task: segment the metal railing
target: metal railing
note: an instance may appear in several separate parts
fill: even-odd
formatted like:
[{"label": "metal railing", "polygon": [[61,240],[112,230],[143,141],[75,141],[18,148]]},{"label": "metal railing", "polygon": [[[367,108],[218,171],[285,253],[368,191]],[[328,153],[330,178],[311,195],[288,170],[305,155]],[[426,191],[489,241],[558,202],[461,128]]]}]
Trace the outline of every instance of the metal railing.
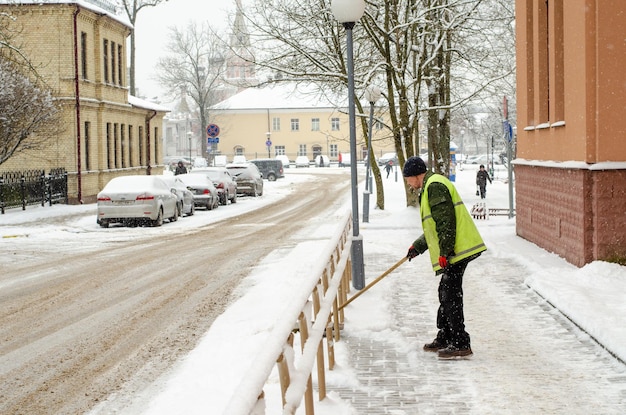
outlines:
[{"label": "metal railing", "polygon": [[[282,351],[278,356],[259,356],[258,364],[263,367],[267,366],[263,362],[275,361],[280,381],[283,414],[294,414],[300,403],[304,402],[306,415],[314,415],[314,393],[312,379],[313,370],[317,370],[317,390],[319,402],[326,398],[325,370],[332,370],[335,364],[334,351],[334,343],[340,339],[340,330],[343,326],[344,312],[340,305],[346,303],[351,281],[351,216],[348,212],[342,220],[343,228],[329,256],[322,260],[326,262],[307,300],[294,315],[284,316],[286,323],[292,322],[283,333],[285,337],[279,336],[275,340]],[[260,384],[258,378],[248,377],[239,384],[225,412],[232,415],[256,415],[265,413],[265,393],[263,389],[271,374],[271,370],[265,374],[264,384]],[[294,347],[294,339],[297,334],[300,338],[300,350]],[[259,396],[247,396],[250,390],[260,391]],[[276,350],[269,346],[266,350]],[[328,358],[326,363],[324,349]]]},{"label": "metal railing", "polygon": [[0,211],[3,215],[6,209],[20,207],[25,210],[26,206],[40,204],[44,206],[46,202],[50,205],[54,203],[68,203],[68,193],[67,172],[62,168],[53,169],[47,174],[42,170],[12,171],[4,172],[0,172]]}]

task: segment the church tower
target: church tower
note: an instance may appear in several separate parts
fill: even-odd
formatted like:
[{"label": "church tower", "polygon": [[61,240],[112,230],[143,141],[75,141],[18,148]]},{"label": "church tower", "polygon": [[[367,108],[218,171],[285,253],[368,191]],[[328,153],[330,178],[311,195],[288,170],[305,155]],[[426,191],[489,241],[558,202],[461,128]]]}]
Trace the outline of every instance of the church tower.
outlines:
[{"label": "church tower", "polygon": [[226,83],[236,88],[235,94],[247,88],[258,84],[254,63],[254,56],[251,50],[250,36],[247,30],[243,13],[242,8],[241,0],[236,0],[236,12],[229,43],[230,49],[226,61]]}]

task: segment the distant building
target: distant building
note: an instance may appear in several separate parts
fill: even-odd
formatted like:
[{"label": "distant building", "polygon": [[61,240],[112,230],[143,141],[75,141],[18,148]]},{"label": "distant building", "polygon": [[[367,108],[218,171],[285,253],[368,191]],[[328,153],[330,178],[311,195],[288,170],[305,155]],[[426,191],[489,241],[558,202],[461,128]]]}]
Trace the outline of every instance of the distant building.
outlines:
[{"label": "distant building", "polygon": [[39,0],[27,1],[0,0],[0,12],[14,16],[13,27],[20,30],[18,41],[24,51],[53,90],[56,98],[62,105],[66,132],[61,136],[51,138],[49,146],[43,151],[18,154],[0,166],[1,171],[15,170],[65,168],[69,174],[69,196],[71,202],[94,202],[97,193],[110,179],[119,175],[160,173],[163,155],[161,134],[163,117],[169,109],[129,96],[127,84],[126,40],[133,28],[125,17],[115,15],[111,2],[104,0]]},{"label": "distant building", "polygon": [[626,42],[626,1],[574,0],[537,1],[533,0],[516,0],[517,68],[517,158],[515,165],[516,187],[516,223],[518,235],[580,266],[595,260],[626,260],[626,119]]},{"label": "distant building", "polygon": [[[273,158],[278,155],[286,155],[293,162],[297,156],[306,156],[312,160],[318,155],[328,155],[332,161],[337,161],[339,153],[350,153],[349,130],[349,123],[346,105],[329,100],[324,92],[312,85],[307,87],[289,83],[281,83],[259,88],[249,88],[223,101],[211,108],[211,120],[220,126],[220,152],[230,158],[235,155],[244,155],[248,158],[267,157]],[[385,152],[395,152],[389,130],[383,129],[383,123],[377,122],[374,124],[372,141],[375,154],[379,156]],[[367,154],[367,148],[361,126],[362,121],[368,122],[368,118],[357,117],[357,160],[363,160]],[[387,116],[377,111],[376,117]],[[368,102],[364,108],[370,108]]]}]

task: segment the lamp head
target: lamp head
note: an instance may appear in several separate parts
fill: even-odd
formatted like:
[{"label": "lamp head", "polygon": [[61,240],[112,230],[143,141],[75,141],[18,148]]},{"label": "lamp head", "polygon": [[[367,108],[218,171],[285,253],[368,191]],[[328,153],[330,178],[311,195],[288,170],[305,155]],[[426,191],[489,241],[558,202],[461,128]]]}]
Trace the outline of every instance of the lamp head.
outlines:
[{"label": "lamp head", "polygon": [[364,95],[368,102],[372,104],[379,100],[381,96],[381,89],[376,86],[370,86],[366,88]]},{"label": "lamp head", "polygon": [[365,9],[365,0],[332,0],[331,5],[331,10],[335,19],[341,23],[356,22],[361,19],[364,13]]}]

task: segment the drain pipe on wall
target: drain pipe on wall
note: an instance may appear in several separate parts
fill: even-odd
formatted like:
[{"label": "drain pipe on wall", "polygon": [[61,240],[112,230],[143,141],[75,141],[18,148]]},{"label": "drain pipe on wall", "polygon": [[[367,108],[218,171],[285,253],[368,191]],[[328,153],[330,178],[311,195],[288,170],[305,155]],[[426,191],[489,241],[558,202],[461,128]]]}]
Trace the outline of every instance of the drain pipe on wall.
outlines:
[{"label": "drain pipe on wall", "polygon": [[75,92],[76,127],[77,153],[76,155],[77,159],[77,196],[79,204],[83,204],[82,195],[82,177],[81,173],[82,167],[81,158],[82,160],[81,147],[81,130],[80,107],[79,73],[78,41],[77,18],[80,11],[80,6],[76,5],[76,8],[73,14],[74,46],[74,50]]},{"label": "drain pipe on wall", "polygon": [[[150,121],[157,115],[157,111],[152,111],[152,115],[146,117],[146,127],[147,141],[146,146],[147,146],[146,150],[147,156],[147,169],[146,171],[147,175],[151,175],[151,147],[150,142],[151,144]],[[156,158],[156,153],[155,156]]]}]

